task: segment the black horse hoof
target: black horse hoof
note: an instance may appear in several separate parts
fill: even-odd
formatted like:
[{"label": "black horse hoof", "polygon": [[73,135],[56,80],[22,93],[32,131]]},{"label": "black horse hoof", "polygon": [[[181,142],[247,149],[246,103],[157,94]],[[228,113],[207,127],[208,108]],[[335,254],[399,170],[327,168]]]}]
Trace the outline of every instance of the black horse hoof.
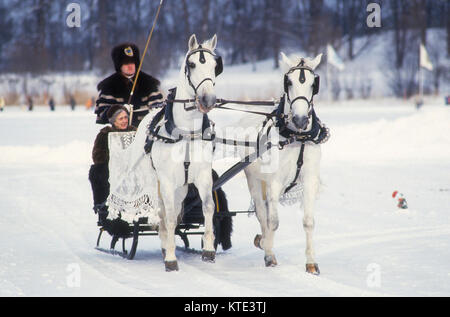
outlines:
[{"label": "black horse hoof", "polygon": [[265,256],[264,258],[266,267],[274,267],[278,265],[277,261],[274,255],[270,256]]},{"label": "black horse hoof", "polygon": [[202,259],[204,262],[208,262],[213,263],[215,262],[215,256],[216,252],[214,251],[203,251],[202,255]]},{"label": "black horse hoof", "polygon": [[180,271],[179,270],[179,269],[177,261],[165,261],[165,268],[166,272]]}]

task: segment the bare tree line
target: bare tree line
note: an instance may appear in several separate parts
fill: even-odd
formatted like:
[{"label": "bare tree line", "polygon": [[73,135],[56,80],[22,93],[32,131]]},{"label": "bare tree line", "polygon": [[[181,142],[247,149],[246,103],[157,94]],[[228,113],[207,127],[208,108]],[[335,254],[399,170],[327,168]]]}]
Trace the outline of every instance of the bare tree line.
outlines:
[{"label": "bare tree line", "polygon": [[[389,62],[394,84],[400,84],[397,91],[413,91],[415,82],[405,84],[401,78],[405,68],[411,60],[411,45],[415,45],[418,41],[427,42],[427,28],[438,27],[446,30],[447,53],[450,57],[450,5],[448,0],[220,0],[166,0],[151,47],[151,52],[143,68],[160,75],[167,69],[179,63],[179,58],[186,50],[187,38],[193,33],[204,39],[215,33],[219,36],[219,49],[228,64],[251,62],[272,58],[277,68],[280,50],[293,51],[301,50],[312,55],[323,51],[328,42],[345,53],[344,60],[354,60],[370,43],[370,36],[378,32],[392,31],[392,56]],[[155,0],[77,0],[81,7],[81,28],[71,28],[66,25],[67,6],[71,1],[41,0],[0,0],[0,71],[9,72],[38,74],[57,71],[92,71],[107,72],[111,70],[110,49],[121,41],[133,41],[143,48],[159,2]],[[378,2],[382,8],[382,28],[372,29],[366,26],[367,6],[369,2]],[[354,46],[356,38],[365,38],[365,45]]]}]

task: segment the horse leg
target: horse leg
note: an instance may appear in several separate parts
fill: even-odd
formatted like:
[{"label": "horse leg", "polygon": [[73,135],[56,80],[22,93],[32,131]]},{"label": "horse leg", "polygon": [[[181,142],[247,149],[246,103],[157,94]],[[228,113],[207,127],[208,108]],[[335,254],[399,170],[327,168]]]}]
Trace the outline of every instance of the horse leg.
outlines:
[{"label": "horse leg", "polygon": [[263,247],[265,252],[265,263],[267,267],[272,267],[278,264],[274,254],[272,250],[273,248],[275,232],[278,228],[279,224],[278,212],[277,210],[279,198],[277,192],[273,186],[268,186],[266,195],[267,199],[266,206],[267,204],[267,227],[266,236],[263,243]]},{"label": "horse leg", "polygon": [[167,233],[165,211],[164,204],[162,200],[160,198],[159,204],[160,208],[159,213],[160,221],[158,230],[158,234],[161,241],[161,249],[164,260],[166,255],[167,241]]},{"label": "horse leg", "polygon": [[265,251],[265,256],[264,258],[266,266],[276,266],[277,262],[272,250],[273,244],[274,233],[271,229],[269,217],[269,211],[267,197],[267,191],[266,186],[262,186],[261,181],[247,176],[248,183],[251,195],[254,201],[256,210],[256,215],[261,227],[261,235],[257,235],[254,240],[255,246]]},{"label": "horse leg", "polygon": [[303,225],[306,235],[306,272],[316,275],[320,275],[320,271],[317,263],[315,263],[315,254],[313,244],[313,233],[315,224],[314,219],[314,205],[318,190],[319,186],[319,176],[312,172],[306,172],[303,178],[303,200],[304,212]]},{"label": "horse leg", "polygon": [[266,228],[266,214],[267,216],[266,208],[262,196],[261,186],[261,182],[252,177],[251,172],[245,170],[247,182],[251,197],[255,205],[255,210],[256,216],[260,224],[261,228],[261,234],[257,234],[254,239],[254,245],[258,248],[262,249],[261,242],[265,236]]},{"label": "horse leg", "polygon": [[175,203],[175,195],[172,190],[162,190],[163,199],[165,212],[161,220],[161,227],[163,231],[162,236],[162,247],[164,258],[165,267],[167,272],[174,271],[178,271],[178,266],[177,259],[175,253],[175,231],[177,224],[177,215]]},{"label": "horse leg", "polygon": [[214,206],[214,201],[212,196],[212,192],[210,188],[213,188],[211,183],[211,187],[207,186],[196,186],[199,190],[199,194],[202,201],[202,207],[204,218],[205,232],[202,238],[203,244],[202,260],[206,262],[215,262],[215,256],[214,239],[215,241],[213,226]]},{"label": "horse leg", "polygon": [[264,241],[265,241],[268,229],[267,226],[267,207],[264,200],[263,201],[260,197],[254,196],[252,195],[255,205],[256,216],[260,224],[261,230],[261,234],[257,234],[254,240],[254,245],[259,248],[263,250],[264,250],[263,245]]}]

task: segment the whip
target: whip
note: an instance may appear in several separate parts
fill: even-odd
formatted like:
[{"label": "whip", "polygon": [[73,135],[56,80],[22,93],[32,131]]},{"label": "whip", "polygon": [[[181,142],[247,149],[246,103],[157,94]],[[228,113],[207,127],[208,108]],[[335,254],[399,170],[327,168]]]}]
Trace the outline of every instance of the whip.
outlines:
[{"label": "whip", "polygon": [[[128,104],[131,104],[131,100],[134,94],[134,93],[136,86],[142,67],[150,42],[158,19],[161,8],[163,4],[163,0],[161,0],[155,17],[153,25],[150,31],[142,58],[140,62],[132,88],[128,101]],[[133,117],[133,108],[131,105],[129,123],[131,125]]]}]

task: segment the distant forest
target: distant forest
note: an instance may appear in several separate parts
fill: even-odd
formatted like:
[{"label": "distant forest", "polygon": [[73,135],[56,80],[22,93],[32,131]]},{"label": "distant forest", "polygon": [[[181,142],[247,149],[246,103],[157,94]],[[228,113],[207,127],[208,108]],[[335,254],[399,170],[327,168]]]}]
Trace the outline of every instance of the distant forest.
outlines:
[{"label": "distant forest", "polygon": [[[401,69],[410,41],[427,43],[427,29],[439,27],[446,30],[447,55],[450,55],[450,0],[444,0],[251,0],[165,0],[151,46],[151,52],[143,68],[160,75],[169,67],[177,65],[180,57],[187,49],[187,39],[194,32],[199,39],[206,39],[217,33],[219,40],[218,50],[225,58],[227,64],[251,62],[272,58],[276,68],[280,51],[301,50],[312,55],[324,50],[326,44],[330,43],[337,49],[345,47],[345,60],[353,60],[364,49],[364,45],[356,47],[354,43],[356,38],[367,37],[377,32],[393,31],[392,47],[395,54],[394,66]],[[73,1],[49,0],[0,0],[0,72],[7,72],[39,74],[58,71],[91,71],[108,72],[112,70],[110,55],[111,48],[123,41],[133,41],[143,49],[160,0],[77,0]],[[367,15],[367,4],[376,2],[381,6],[382,28],[369,28],[366,23]],[[65,23],[69,13],[66,9],[70,3],[80,4],[81,26],[72,28]]]}]

